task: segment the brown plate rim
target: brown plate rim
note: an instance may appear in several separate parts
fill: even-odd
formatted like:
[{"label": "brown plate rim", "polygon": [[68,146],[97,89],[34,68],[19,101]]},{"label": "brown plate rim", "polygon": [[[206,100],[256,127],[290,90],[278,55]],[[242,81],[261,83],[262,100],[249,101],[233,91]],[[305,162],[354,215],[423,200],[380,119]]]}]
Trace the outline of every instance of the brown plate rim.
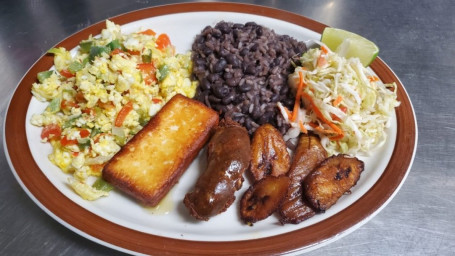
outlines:
[{"label": "brown plate rim", "polygon": [[[379,57],[370,66],[384,82],[396,82],[398,91],[397,95],[401,105],[396,109],[397,127],[397,137],[392,156],[384,172],[372,188],[354,203],[335,215],[311,226],[283,234],[259,239],[237,241],[219,242],[192,241],[175,239],[153,235],[130,229],[111,222],[86,210],[72,201],[60,192],[46,177],[35,162],[29,149],[25,131],[27,110],[32,96],[30,90],[38,72],[49,69],[53,63],[52,56],[44,55],[29,69],[20,82],[10,100],[4,126],[4,147],[10,166],[18,181],[39,206],[57,220],[74,231],[102,244],[122,251],[146,254],[164,254],[209,255],[214,254],[221,255],[242,254],[257,255],[291,253],[317,246],[337,237],[370,218],[387,204],[403,183],[414,159],[417,140],[417,127],[412,104],[401,82],[393,72]],[[290,22],[321,34],[326,25],[297,14],[273,8],[249,4],[231,3],[206,3],[186,3],[158,6],[130,12],[111,18],[113,22],[121,25],[138,20],[167,14],[193,12],[215,11],[254,14]],[[71,49],[77,46],[78,42],[92,34],[99,34],[104,25],[104,21],[88,27],[66,38],[56,46]]]}]

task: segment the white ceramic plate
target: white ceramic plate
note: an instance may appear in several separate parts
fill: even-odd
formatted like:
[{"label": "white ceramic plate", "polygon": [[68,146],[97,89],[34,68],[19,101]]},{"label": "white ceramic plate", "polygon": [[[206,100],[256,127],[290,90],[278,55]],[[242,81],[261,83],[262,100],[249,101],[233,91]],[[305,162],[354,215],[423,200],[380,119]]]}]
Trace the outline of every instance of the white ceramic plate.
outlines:
[{"label": "white ceramic plate", "polygon": [[[110,196],[94,201],[86,201],[79,197],[69,186],[67,181],[70,176],[64,173],[50,162],[47,157],[52,151],[50,144],[40,142],[41,129],[30,124],[32,114],[41,113],[47,105],[31,97],[28,105],[22,104],[26,111],[25,128],[26,141],[32,157],[39,169],[54,187],[49,189],[56,189],[76,205],[71,206],[83,212],[89,212],[101,218],[89,217],[104,223],[110,223],[120,227],[126,236],[129,232],[154,238],[159,237],[167,241],[184,241],[183,245],[189,245],[193,242],[220,242],[220,251],[232,241],[237,246],[246,241],[251,241],[251,252],[261,252],[259,248],[253,250],[261,239],[272,239],[280,237],[277,241],[294,232],[301,232],[315,225],[326,228],[331,221],[337,222],[348,208],[363,207],[368,204],[366,196],[380,180],[390,166],[392,155],[397,149],[396,144],[398,131],[401,121],[393,114],[391,125],[387,132],[388,136],[385,145],[371,153],[370,157],[358,156],[365,164],[365,170],[351,194],[344,196],[329,210],[297,225],[281,225],[275,215],[250,227],[240,222],[238,200],[249,185],[247,179],[241,190],[236,193],[237,200],[227,211],[204,222],[194,220],[188,213],[182,202],[184,196],[194,185],[205,162],[204,149],[160,205],[161,209],[151,209],[142,206],[128,196],[117,190],[113,191]],[[269,16],[241,13],[244,7],[253,7],[234,4],[226,4],[235,11],[217,11],[218,7],[207,3],[203,6],[213,7],[216,11],[166,13],[166,10],[172,10],[171,6],[163,7],[160,16],[137,19],[131,18],[131,14],[125,14],[131,21],[122,25],[122,33],[129,33],[143,29],[151,28],[158,33],[167,33],[178,52],[189,51],[196,35],[207,25],[214,25],[221,20],[241,23],[252,21],[275,30],[279,34],[286,34],[300,40],[319,39],[321,34],[304,26],[274,17],[277,13],[282,15],[283,11],[258,7],[270,12]],[[313,249],[327,242],[332,241],[360,226],[386,205],[398,190],[405,178],[414,156],[416,144],[412,144],[412,150],[406,153],[409,159],[405,169],[400,171],[395,183],[381,198],[380,202],[372,202],[372,210],[365,210],[347,225],[329,232],[312,242],[304,241],[289,245],[287,250],[277,246],[268,250],[270,252],[291,252]],[[49,209],[58,206],[48,207],[49,198],[44,201],[36,198],[43,192],[33,190],[29,182],[24,182],[22,167],[15,165],[11,152],[8,138],[5,134],[5,146],[8,150],[11,165],[19,181],[40,206],[58,220],[88,238],[118,249],[130,252],[147,252],[146,248],[142,251],[136,247],[125,246],[126,241],[118,243],[109,241],[105,242],[106,238],[90,229],[80,227],[81,223],[66,220],[55,210]],[[398,80],[383,62],[378,71],[372,66],[380,78],[395,79],[401,85]],[[415,121],[412,105],[406,104],[406,116],[412,119],[415,128]],[[401,92],[399,100],[409,102],[403,87],[399,86]],[[200,4],[185,4],[196,9]],[[84,39],[73,35],[71,41]],[[31,86],[25,82],[25,78],[19,86]],[[301,17],[294,14],[289,16],[297,19]],[[415,129],[413,143],[417,140]],[[9,127],[7,118],[5,128]],[[28,75],[37,77],[36,73]],[[121,16],[116,19],[122,22]],[[12,110],[10,105],[8,116]]]}]

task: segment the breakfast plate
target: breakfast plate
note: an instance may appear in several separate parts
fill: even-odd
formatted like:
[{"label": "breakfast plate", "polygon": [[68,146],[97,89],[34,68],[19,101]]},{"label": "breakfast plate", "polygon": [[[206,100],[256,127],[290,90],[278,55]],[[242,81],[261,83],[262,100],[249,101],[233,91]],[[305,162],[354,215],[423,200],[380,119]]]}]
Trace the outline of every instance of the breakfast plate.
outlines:
[{"label": "breakfast plate", "polygon": [[[378,57],[370,67],[383,82],[397,84],[397,97],[400,103],[392,117],[391,124],[387,131],[388,136],[384,145],[366,156],[359,156],[365,163],[366,168],[357,185],[351,190],[351,194],[340,199],[338,203],[324,213],[296,225],[289,224],[281,225],[275,215],[252,226],[244,225],[238,217],[238,202],[225,212],[205,222],[197,221],[190,216],[182,203],[183,197],[193,186],[205,161],[204,149],[156,209],[144,207],[119,191],[113,191],[110,196],[96,201],[82,200],[67,184],[68,176],[50,162],[47,157],[52,149],[50,145],[39,141],[41,129],[30,124],[31,115],[41,113],[47,105],[32,97],[30,90],[38,72],[50,69],[53,64],[53,56],[44,55],[33,65],[20,82],[10,101],[4,128],[4,146],[10,166],[19,183],[36,204],[52,217],[76,233],[104,245],[124,252],[138,254],[190,254],[194,255],[233,254],[292,254],[311,250],[340,238],[364,224],[390,202],[405,180],[414,159],[417,137],[417,128],[413,108],[405,89],[393,71]],[[109,18],[114,22],[121,25],[122,33],[131,33],[143,28],[151,28],[160,33],[167,33],[178,52],[189,51],[195,36],[207,25],[214,25],[221,20],[242,23],[252,21],[272,29],[277,33],[289,35],[300,40],[318,40],[325,25],[299,15],[280,10],[252,5],[225,3],[188,3],[144,9]],[[104,22],[99,22],[63,40],[56,46],[74,49],[80,41],[91,35],[98,35],[104,26]],[[238,198],[248,186],[248,179],[241,190],[235,194]]]}]

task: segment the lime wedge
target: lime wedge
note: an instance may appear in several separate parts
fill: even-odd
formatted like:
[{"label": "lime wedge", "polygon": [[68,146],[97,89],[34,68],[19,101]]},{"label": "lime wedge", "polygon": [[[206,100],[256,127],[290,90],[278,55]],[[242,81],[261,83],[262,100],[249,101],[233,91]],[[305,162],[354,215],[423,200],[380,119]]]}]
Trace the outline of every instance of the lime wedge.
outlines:
[{"label": "lime wedge", "polygon": [[376,58],[379,52],[379,49],[376,44],[369,40],[357,34],[344,30],[330,27],[326,27],[323,32],[321,42],[328,46],[331,50],[346,58],[356,57],[360,59],[361,63],[366,67]]}]

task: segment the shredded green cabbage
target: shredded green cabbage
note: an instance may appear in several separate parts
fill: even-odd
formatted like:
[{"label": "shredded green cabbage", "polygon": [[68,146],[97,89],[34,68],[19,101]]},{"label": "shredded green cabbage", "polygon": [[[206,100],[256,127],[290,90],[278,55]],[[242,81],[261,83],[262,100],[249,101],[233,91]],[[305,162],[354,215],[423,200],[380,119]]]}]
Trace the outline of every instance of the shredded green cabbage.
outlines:
[{"label": "shredded green cabbage", "polygon": [[[322,144],[329,154],[343,153],[348,154],[368,153],[372,149],[383,144],[386,138],[386,129],[389,125],[391,116],[395,107],[400,106],[397,100],[395,83],[385,84],[369,69],[365,68],[357,58],[346,59],[331,51],[321,43],[324,50],[317,48],[311,49],[301,56],[301,66],[297,67],[294,73],[289,76],[289,84],[296,94],[299,83],[299,72],[303,75],[304,84],[301,94],[305,94],[302,100],[304,104],[304,108],[299,108],[297,117],[294,121],[281,104],[278,105],[284,118],[291,124],[291,128],[285,136],[285,140],[297,137],[299,133],[308,130],[315,132],[320,136]],[[338,127],[342,134],[338,133],[334,126]]]}]

